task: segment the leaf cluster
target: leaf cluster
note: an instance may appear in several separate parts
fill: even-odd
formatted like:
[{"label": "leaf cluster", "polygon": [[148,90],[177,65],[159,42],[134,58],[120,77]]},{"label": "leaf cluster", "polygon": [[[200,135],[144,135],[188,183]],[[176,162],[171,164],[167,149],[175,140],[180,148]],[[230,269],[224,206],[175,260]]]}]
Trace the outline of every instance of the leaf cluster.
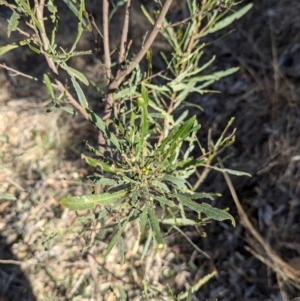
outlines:
[{"label": "leaf cluster", "polygon": [[[249,4],[236,12],[224,8],[235,3],[231,1],[210,0],[206,1],[187,0],[188,18],[172,24],[165,17],[167,10],[166,4],[170,5],[172,1],[167,0],[160,12],[149,13],[143,8],[146,17],[154,27],[140,52],[131,59],[129,55],[130,42],[126,40],[126,25],[123,31],[125,40],[120,42],[120,54],[118,62],[111,62],[107,28],[111,15],[126,1],[120,1],[104,19],[103,28],[103,40],[105,56],[105,68],[108,81],[104,117],[98,116],[91,108],[80,83],[88,86],[90,83],[86,76],[68,65],[68,61],[72,56],[92,53],[76,51],[78,42],[84,30],[91,31],[92,25],[83,0],[77,1],[63,0],[78,20],[77,34],[69,50],[56,45],[56,34],[59,29],[59,20],[55,3],[49,0],[45,6],[48,11],[48,18],[52,25],[51,30],[45,28],[43,7],[32,8],[26,0],[15,0],[14,5],[1,0],[0,3],[9,7],[12,13],[8,21],[7,35],[17,30],[27,37],[17,43],[0,47],[0,55],[15,48],[26,45],[37,54],[44,55],[54,74],[59,74],[59,68],[64,70],[69,74],[76,96],[71,96],[70,89],[56,79],[52,79],[45,73],[43,79],[55,108],[60,107],[70,113],[79,112],[96,126],[105,143],[104,150],[86,143],[87,147],[94,156],[83,156],[87,163],[95,168],[95,173],[88,178],[94,185],[102,187],[102,193],[62,198],[61,203],[64,207],[75,210],[92,209],[97,205],[101,208],[98,218],[103,221],[108,214],[114,215],[118,230],[109,243],[103,256],[107,256],[113,247],[118,241],[120,257],[124,258],[122,234],[129,223],[134,222],[138,225],[139,236],[146,232],[148,236],[145,249],[146,254],[152,240],[159,251],[165,247],[160,222],[175,227],[207,223],[211,218],[219,221],[228,220],[235,224],[233,217],[225,210],[217,209],[199,199],[214,200],[217,194],[200,192],[196,192],[210,170],[215,170],[240,175],[244,173],[223,169],[214,165],[214,160],[226,147],[234,142],[234,132],[228,133],[233,118],[215,143],[209,135],[207,150],[201,145],[196,136],[201,127],[195,115],[191,116],[188,110],[183,109],[190,105],[202,109],[196,103],[190,104],[185,100],[193,93],[201,94],[211,92],[208,88],[214,82],[237,71],[238,68],[214,71],[211,67],[215,57],[204,60],[204,52],[206,44],[202,42],[203,37],[222,29],[245,14],[253,5]],[[157,27],[161,28],[160,32],[172,49],[172,54],[160,53],[166,68],[153,75],[151,44],[158,33]],[[19,28],[19,20],[25,17],[27,25],[34,33],[28,34]],[[143,72],[139,63],[145,55],[147,62],[147,70]],[[188,218],[191,211],[196,212],[198,218]],[[108,9],[108,1],[103,0],[103,10]],[[112,72],[112,65],[119,66],[116,72]],[[193,186],[190,178],[198,178]],[[73,110],[66,104],[66,100],[73,105]],[[195,159],[195,147],[200,154]]]}]

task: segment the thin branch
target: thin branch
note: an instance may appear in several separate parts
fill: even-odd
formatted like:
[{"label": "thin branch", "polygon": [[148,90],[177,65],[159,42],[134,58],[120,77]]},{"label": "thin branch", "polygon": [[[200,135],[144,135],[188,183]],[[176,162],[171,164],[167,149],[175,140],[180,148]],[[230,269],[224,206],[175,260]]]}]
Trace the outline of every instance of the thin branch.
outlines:
[{"label": "thin branch", "polygon": [[[288,279],[299,287],[299,280],[300,272],[292,266],[286,262],[282,260],[272,248],[268,242],[266,242],[259,232],[256,230],[250,221],[245,211],[241,205],[232,182],[227,172],[223,172],[223,175],[231,193],[233,199],[237,208],[241,221],[242,225],[248,230],[259,244],[264,250],[268,258],[274,265],[273,269],[277,273],[284,279],[286,280]],[[218,160],[220,167],[224,169],[224,166],[219,157]]]},{"label": "thin branch", "polygon": [[173,0],[166,0],[166,1],[154,26],[145,44],[135,58],[127,68],[116,77],[109,86],[109,90],[112,91],[116,90],[122,82],[127,75],[129,75],[140,62],[145,55],[146,53],[153,43],[156,37],[162,28],[162,24],[165,17],[171,5]]},{"label": "thin branch", "polygon": [[[52,82],[52,87],[54,87],[54,88],[62,93],[64,92],[66,95],[69,101],[69,103],[83,115],[85,119],[89,120],[89,118],[87,113],[85,110],[73,96],[69,93],[65,87],[60,81],[56,80],[56,84],[53,84]],[[21,76],[35,81],[41,82],[45,82],[42,80],[27,74],[20,72],[19,71],[7,66],[5,65],[7,64],[0,64],[0,67],[9,71],[10,71],[14,72],[14,76],[15,75]]]},{"label": "thin branch", "polygon": [[110,54],[109,35],[109,4],[108,0],[103,0],[103,43],[105,60],[106,74],[107,80],[108,82],[111,78],[111,61]]},{"label": "thin branch", "polygon": [[[0,67],[9,71],[11,71],[15,73],[11,76],[16,76],[16,75],[20,76],[36,81],[42,82],[43,81],[39,79],[30,75],[23,73],[17,70],[7,66],[6,64],[0,64]],[[53,86],[56,87],[58,86]]]},{"label": "thin branch", "polygon": [[7,264],[18,265],[22,265],[24,262],[19,261],[15,260],[9,260],[11,259],[6,260],[0,259],[0,264]]},{"label": "thin branch", "polygon": [[[103,38],[104,58],[105,62],[104,63],[106,72],[106,76],[107,86],[111,78],[111,60],[110,56],[109,33],[109,5],[108,0],[103,0]],[[113,104],[113,97],[111,93],[110,92],[105,100],[105,105],[104,112],[103,121],[107,121],[110,118],[112,110]],[[104,152],[106,143],[106,140],[103,133],[99,131],[98,140],[99,150],[102,154]]]},{"label": "thin branch", "polygon": [[118,63],[121,64],[125,61],[125,45],[127,41],[129,24],[129,11],[131,3],[131,0],[127,0],[127,4],[126,5],[124,22],[123,27],[121,39],[120,46],[120,50]]},{"label": "thin branch", "polygon": [[[40,4],[38,1],[39,0],[35,0],[36,6],[36,15],[39,22],[43,30],[43,32],[40,32],[41,40],[42,38],[42,43],[43,47],[46,52],[49,50],[49,42],[46,32],[44,24],[44,19],[43,14],[44,16],[44,10],[45,0],[40,0]],[[58,74],[58,71],[56,67],[53,59],[46,54],[48,53],[44,54],[48,64],[52,71],[56,74]]]}]

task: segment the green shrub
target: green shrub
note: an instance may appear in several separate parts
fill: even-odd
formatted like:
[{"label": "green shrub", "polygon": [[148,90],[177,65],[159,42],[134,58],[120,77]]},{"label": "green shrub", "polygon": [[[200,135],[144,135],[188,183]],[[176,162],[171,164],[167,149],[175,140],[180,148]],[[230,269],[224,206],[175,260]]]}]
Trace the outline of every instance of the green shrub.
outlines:
[{"label": "green shrub", "polygon": [[[214,163],[221,152],[234,142],[235,130],[228,131],[234,119],[232,118],[217,141],[213,141],[209,134],[207,149],[202,146],[197,137],[200,127],[195,115],[191,115],[187,107],[192,106],[201,109],[197,104],[186,102],[187,97],[196,93],[202,94],[211,92],[208,87],[216,81],[237,71],[238,68],[214,71],[209,67],[213,64],[215,56],[204,62],[205,45],[203,37],[221,30],[246,13],[252,5],[247,5],[235,12],[233,2],[215,0],[205,1],[187,0],[188,17],[172,24],[165,18],[172,1],[166,0],[159,10],[151,14],[143,7],[143,13],[153,26],[153,30],[146,36],[141,49],[134,57],[130,51],[128,36],[128,19],[131,14],[126,14],[117,58],[112,62],[109,38],[109,19],[119,6],[127,4],[126,13],[131,1],[120,1],[109,11],[108,1],[103,0],[103,31],[99,30],[85,8],[85,0],[72,1],[64,0],[78,22],[77,35],[70,49],[65,49],[56,44],[56,36],[63,21],[57,17],[58,10],[54,2],[48,0],[47,4],[33,7],[26,0],[15,0],[15,4],[10,4],[5,1],[0,2],[11,10],[7,31],[9,37],[15,30],[26,37],[17,43],[8,44],[0,48],[1,55],[18,47],[28,47],[37,54],[45,57],[53,75],[44,72],[43,81],[47,87],[53,104],[52,111],[58,107],[72,114],[79,112],[99,130],[98,147],[86,142],[87,148],[94,156],[83,156],[87,163],[95,168],[95,172],[87,178],[95,184],[95,190],[89,195],[64,197],[61,201],[62,206],[74,210],[101,208],[96,217],[104,223],[107,215],[114,215],[116,231],[103,256],[107,256],[117,243],[121,260],[125,260],[122,234],[128,223],[137,223],[140,237],[147,229],[148,235],[144,255],[146,254],[152,241],[158,251],[165,246],[160,224],[168,225],[177,229],[181,226],[205,224],[212,219],[220,221],[228,219],[235,226],[234,218],[225,210],[213,207],[209,204],[219,193],[201,193],[201,185],[209,172],[213,170],[239,175],[246,173],[223,169]],[[82,52],[75,49],[84,31],[97,31],[103,38],[103,61],[106,83],[98,88],[104,97],[105,107],[102,116],[96,115],[81,86],[89,87],[91,83],[85,75],[69,66],[68,62],[71,57],[92,54],[95,50]],[[159,32],[172,49],[172,53],[160,53],[165,65],[159,72],[153,75],[151,46]],[[68,74],[75,92],[60,81],[57,76],[63,68]],[[24,18],[28,27],[20,29],[18,22]],[[189,211],[197,212],[196,218],[187,218]],[[45,27],[44,8],[47,12],[47,27]],[[146,70],[142,70],[141,63],[144,59],[146,63]],[[196,179],[195,184],[191,184],[190,178]],[[191,290],[186,298],[191,301]],[[199,202],[200,198],[209,202]],[[4,64],[0,66],[9,69]]]}]

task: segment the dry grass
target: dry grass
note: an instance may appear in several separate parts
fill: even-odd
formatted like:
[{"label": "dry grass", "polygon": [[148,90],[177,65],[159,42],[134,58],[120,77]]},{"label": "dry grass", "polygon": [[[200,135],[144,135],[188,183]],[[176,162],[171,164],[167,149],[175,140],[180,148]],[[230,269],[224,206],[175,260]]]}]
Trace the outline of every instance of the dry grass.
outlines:
[{"label": "dry grass", "polygon": [[[116,249],[105,261],[101,256],[111,232],[99,232],[99,226],[92,221],[82,225],[76,221],[76,214],[59,207],[59,199],[67,194],[79,195],[89,191],[89,187],[80,182],[88,172],[79,155],[84,150],[82,141],[87,138],[93,139],[93,130],[89,125],[79,119],[58,111],[49,114],[45,112],[46,92],[39,86],[20,79],[14,82],[0,69],[0,152],[2,162],[0,172],[0,193],[10,193],[17,197],[16,201],[0,200],[0,300],[119,300],[118,286],[123,287],[135,301],[142,296],[141,283],[147,278],[152,285],[149,290],[154,295],[148,300],[173,300],[168,295],[169,288],[175,288],[177,293],[183,291],[191,284],[196,288],[195,300],[216,299],[224,301],[299,300],[300,240],[300,180],[300,155],[299,50],[300,24],[299,17],[300,5],[297,0],[256,0],[254,9],[244,18],[235,24],[236,31],[223,39],[212,44],[211,51],[218,54],[218,67],[223,68],[239,64],[242,68],[239,73],[218,83],[215,87],[222,91],[222,95],[211,95],[195,98],[205,109],[204,114],[198,114],[204,129],[212,126],[216,134],[232,116],[236,116],[237,141],[230,151],[234,156],[226,162],[226,166],[250,172],[253,178],[232,178],[236,194],[232,191],[237,207],[236,217],[239,223],[235,229],[224,223],[212,223],[203,230],[208,234],[206,239],[193,229],[185,229],[185,234],[213,258],[208,261],[193,249],[179,233],[172,233],[166,239],[168,247],[163,253],[150,255],[145,261],[141,261],[142,246],[134,250],[136,229],[128,228],[125,234],[126,263],[121,266]],[[229,206],[235,212],[231,194],[221,175],[212,175],[205,184],[205,190],[222,191],[223,197],[218,202],[217,207]],[[213,276],[207,284],[201,285],[207,274]]]}]

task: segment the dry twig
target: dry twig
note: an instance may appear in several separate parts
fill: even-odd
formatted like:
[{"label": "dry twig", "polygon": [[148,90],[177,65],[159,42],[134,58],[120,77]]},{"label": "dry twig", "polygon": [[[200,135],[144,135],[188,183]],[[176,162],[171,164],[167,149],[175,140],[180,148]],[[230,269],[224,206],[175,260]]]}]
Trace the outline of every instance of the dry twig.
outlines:
[{"label": "dry twig", "polygon": [[[300,290],[300,271],[295,270],[291,265],[281,259],[271,247],[263,238],[253,226],[248,217],[246,213],[240,203],[233,185],[231,180],[227,172],[223,172],[223,175],[228,186],[236,206],[238,210],[239,215],[241,219],[241,223],[251,234],[255,240],[250,240],[250,244],[252,241],[252,246],[254,250],[247,248],[253,255],[264,263],[272,269],[280,279],[291,284]],[[224,168],[224,166],[220,159],[218,159],[221,168]]]}]

